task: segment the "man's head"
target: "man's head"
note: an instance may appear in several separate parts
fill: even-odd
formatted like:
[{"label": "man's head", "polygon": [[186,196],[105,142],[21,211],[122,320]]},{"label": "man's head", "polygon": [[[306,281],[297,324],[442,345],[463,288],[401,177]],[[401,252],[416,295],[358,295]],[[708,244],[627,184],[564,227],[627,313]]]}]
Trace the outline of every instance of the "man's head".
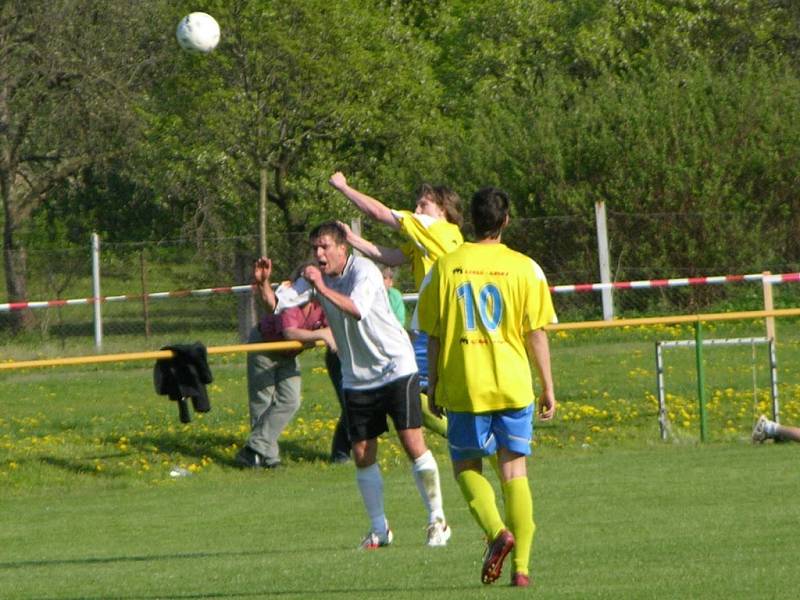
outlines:
[{"label": "man's head", "polygon": [[457,193],[446,186],[441,185],[433,186],[424,182],[416,192],[416,202],[415,213],[420,214],[424,214],[436,218],[442,218],[461,227],[463,223],[463,219],[460,198]]},{"label": "man's head", "polygon": [[507,194],[502,190],[492,187],[486,187],[473,194],[471,206],[471,215],[476,238],[480,240],[485,239],[498,238],[508,223],[509,217],[509,199]]},{"label": "man's head", "polygon": [[347,262],[348,254],[348,245],[346,241],[346,231],[335,221],[328,221],[322,223],[314,228],[309,235],[313,255],[317,265],[323,274],[336,277],[342,273]]}]

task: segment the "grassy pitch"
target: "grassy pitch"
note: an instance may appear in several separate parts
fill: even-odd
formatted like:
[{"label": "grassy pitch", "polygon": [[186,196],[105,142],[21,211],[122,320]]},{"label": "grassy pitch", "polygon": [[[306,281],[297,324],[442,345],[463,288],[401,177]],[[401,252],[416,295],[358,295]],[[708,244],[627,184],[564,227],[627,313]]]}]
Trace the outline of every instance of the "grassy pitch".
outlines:
[{"label": "grassy pitch", "polygon": [[[444,442],[430,438],[442,472],[445,509],[454,532],[447,549],[424,548],[424,511],[402,452],[390,436],[381,446],[388,516],[396,536],[391,548],[365,553],[355,549],[368,526],[351,465],[329,465],[325,461],[337,409],[319,355],[304,355],[304,404],[283,445],[287,468],[273,472],[247,472],[232,467],[233,456],[246,437],[247,417],[243,357],[221,357],[213,361],[212,412],[181,426],[174,405],[153,393],[150,367],[141,364],[3,373],[0,400],[0,598],[74,599],[237,598],[484,598],[525,593],[508,587],[508,566],[499,583],[485,587],[478,580],[483,542],[452,479]],[[721,395],[719,412],[710,408],[716,435],[710,444],[698,445],[688,435],[697,428],[690,397],[672,399],[687,412],[686,435],[666,444],[658,441],[649,383],[640,382],[652,359],[647,350],[605,344],[603,355],[581,344],[559,346],[556,338],[553,351],[563,411],[555,423],[541,427],[531,469],[537,527],[531,569],[537,598],[790,598],[800,544],[796,535],[798,445],[751,445],[747,439],[750,414],[736,417],[749,400],[746,372],[741,386]],[[609,363],[578,371],[576,357]],[[192,475],[175,478],[168,473],[178,465]],[[784,390],[787,411],[797,410],[790,393]]]}]

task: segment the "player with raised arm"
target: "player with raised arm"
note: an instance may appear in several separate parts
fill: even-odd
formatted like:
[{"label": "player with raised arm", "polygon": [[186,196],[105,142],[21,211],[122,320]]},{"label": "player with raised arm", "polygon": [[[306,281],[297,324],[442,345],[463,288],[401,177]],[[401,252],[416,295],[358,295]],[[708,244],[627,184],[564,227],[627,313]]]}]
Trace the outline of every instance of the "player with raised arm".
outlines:
[{"label": "player with raised arm", "polygon": [[350,256],[344,230],[337,222],[331,221],[317,226],[309,235],[317,265],[305,268],[304,275],[324,309],[339,352],[342,369],[342,383],[348,427],[357,474],[357,482],[372,525],[360,548],[371,549],[389,545],[393,538],[384,510],[383,481],[377,461],[378,437],[388,431],[387,416],[391,417],[401,443],[412,464],[412,474],[428,513],[427,546],[445,546],[451,534],[443,510],[438,466],[435,458],[426,445],[421,428],[422,419],[417,369],[410,340],[391,310],[380,270],[370,259]]},{"label": "player with raised arm", "polygon": [[[410,262],[417,291],[426,274],[437,259],[461,245],[464,241],[460,229],[463,222],[460,197],[448,187],[423,184],[417,191],[414,211],[391,209],[381,202],[348,185],[346,178],[340,171],[330,177],[329,184],[340,192],[367,216],[401,233],[408,240],[398,248],[377,245],[359,236],[343,223],[348,243],[368,257],[390,266],[399,266]],[[421,386],[424,391],[428,386],[427,347],[427,335],[418,328],[415,310],[411,320],[412,340],[419,369]],[[446,435],[446,420],[430,413],[423,404],[423,416],[425,426],[441,435]]]},{"label": "player with raised arm", "polygon": [[[420,292],[420,327],[429,333],[429,401],[433,412],[447,411],[449,446],[455,477],[472,514],[487,536],[487,548],[480,577],[484,583],[492,583],[499,577],[506,556],[514,549],[512,586],[529,586],[529,561],[534,532],[533,505],[525,458],[531,453],[535,399],[530,364],[532,358],[542,387],[538,413],[540,420],[552,419],[556,409],[547,336],[543,327],[556,319],[546,279],[540,267],[530,258],[506,247],[500,237],[509,220],[508,195],[496,188],[484,188],[472,196],[471,213],[477,239],[442,257],[432,268]],[[506,516],[501,518],[492,486],[482,473],[482,458],[496,453]]]}]

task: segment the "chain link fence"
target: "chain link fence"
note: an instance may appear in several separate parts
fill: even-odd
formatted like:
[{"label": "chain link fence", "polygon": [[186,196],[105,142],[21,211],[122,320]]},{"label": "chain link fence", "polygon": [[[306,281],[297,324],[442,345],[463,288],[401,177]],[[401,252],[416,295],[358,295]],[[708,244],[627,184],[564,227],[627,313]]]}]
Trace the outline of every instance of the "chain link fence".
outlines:
[{"label": "chain link fence", "polygon": [[[244,339],[260,308],[249,293],[252,261],[257,257],[256,237],[114,244],[100,243],[100,285],[102,325],[102,351],[124,352],[156,349],[168,344],[199,340],[208,345],[237,343]],[[800,271],[800,256],[781,256],[779,261],[769,239],[747,238],[739,228],[724,229],[725,219],[708,219],[702,214],[641,215],[612,213],[607,217],[612,281],[626,281],[759,273],[790,273]],[[90,240],[83,246],[27,253],[28,301],[76,300],[46,307],[26,308],[32,324],[22,332],[14,328],[15,310],[0,311],[0,342],[5,356],[20,359],[40,356],[86,354],[96,351]],[[514,219],[503,241],[534,258],[543,268],[552,286],[600,282],[595,214]],[[762,282],[740,282],[724,284],[613,290],[613,304],[615,317],[661,316],[686,313],[761,309],[765,306]],[[561,322],[603,319],[600,291],[557,293],[553,298]],[[308,257],[307,233],[301,232],[271,238],[269,248],[275,264],[275,282],[287,277],[297,263]],[[773,286],[775,307],[800,306],[800,284],[788,283]],[[384,227],[366,222],[362,228],[365,237],[389,244],[399,240]],[[398,272],[395,285],[404,292],[414,292],[411,272],[405,267]],[[701,263],[696,259],[704,245],[713,244],[712,264]]]}]

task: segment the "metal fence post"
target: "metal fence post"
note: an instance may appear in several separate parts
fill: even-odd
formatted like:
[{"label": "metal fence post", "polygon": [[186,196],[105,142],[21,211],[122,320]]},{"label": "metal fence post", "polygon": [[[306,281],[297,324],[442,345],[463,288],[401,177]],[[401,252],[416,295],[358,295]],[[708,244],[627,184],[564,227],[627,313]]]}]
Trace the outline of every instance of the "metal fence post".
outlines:
[{"label": "metal fence post", "polygon": [[[611,284],[607,228],[605,205],[604,201],[597,201],[595,205],[596,223],[600,277],[601,283],[606,284]],[[604,287],[601,292],[603,312],[603,319],[607,321],[612,320],[614,316],[613,295],[612,290],[608,287]]]},{"label": "metal fence post", "polygon": [[774,339],[769,339],[768,344],[770,368],[770,382],[771,390],[772,412],[772,420],[780,423],[780,413],[778,395],[777,355],[776,352],[776,343]]},{"label": "metal fence post", "polygon": [[139,251],[140,263],[142,297],[142,303],[144,326],[145,338],[149,340],[151,336],[151,332],[149,312],[149,303],[147,282],[146,273],[146,268],[145,251],[144,248]]},{"label": "metal fence post", "polygon": [[[350,226],[351,230],[358,236],[361,236],[362,230],[362,221],[360,216],[351,219]],[[355,248],[352,248],[352,252],[354,256],[362,256],[363,254]]]},{"label": "metal fence post", "polygon": [[656,375],[658,406],[658,418],[661,441],[666,441],[668,435],[667,424],[667,412],[665,398],[663,354],[661,342],[655,342],[656,364]]},{"label": "metal fence post", "polygon": [[[770,271],[765,271],[762,273],[763,277],[762,282],[764,306],[764,310],[774,310],[774,305],[772,283],[770,279],[771,273]],[[775,322],[775,317],[768,317],[765,319],[766,329],[766,337],[776,341]]]},{"label": "metal fence post", "polygon": [[99,352],[102,348],[103,337],[100,286],[100,240],[97,232],[91,233],[92,263],[93,300],[94,310],[94,329],[95,347]]},{"label": "metal fence post", "polygon": [[695,337],[696,359],[697,382],[700,422],[700,436],[701,442],[705,442],[707,438],[707,421],[705,397],[703,354],[702,322],[698,320],[695,324]]}]

